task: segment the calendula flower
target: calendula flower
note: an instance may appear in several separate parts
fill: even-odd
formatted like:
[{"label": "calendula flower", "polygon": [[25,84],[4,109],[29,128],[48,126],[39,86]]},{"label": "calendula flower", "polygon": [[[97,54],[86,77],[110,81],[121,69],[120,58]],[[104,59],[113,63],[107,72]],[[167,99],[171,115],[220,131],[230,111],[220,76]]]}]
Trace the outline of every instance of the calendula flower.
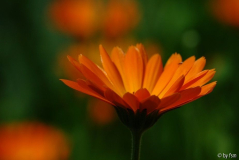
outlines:
[{"label": "calendula flower", "polygon": [[211,92],[217,83],[214,82],[207,84],[213,77],[215,73],[215,69],[203,70],[206,62],[205,58],[203,56],[196,61],[194,56],[193,56],[183,61],[181,56],[177,53],[173,54],[168,60],[164,67],[161,60],[161,56],[158,54],[153,55],[149,60],[142,44],[137,44],[139,45],[129,47],[128,51],[125,54],[120,48],[116,47],[112,50],[111,58],[101,44],[99,48],[103,68],[99,67],[83,55],[79,55],[79,61],[74,60],[72,57],[68,56],[69,61],[84,75],[85,79],[79,79],[75,81],[61,79],[66,85],[74,89],[102,100],[114,106],[121,121],[132,131],[133,141],[132,159],[138,159],[139,142],[141,135],[145,130],[153,125],[163,113],[181,106],[197,99]]},{"label": "calendula flower", "polygon": [[[83,77],[72,65],[69,65],[69,61],[67,61],[66,56],[66,55],[70,55],[72,57],[77,57],[79,53],[83,53],[90,59],[95,63],[97,64],[101,63],[100,59],[98,56],[98,48],[96,44],[94,43],[77,43],[73,45],[72,45],[65,51],[59,56],[59,60],[58,62],[57,69],[58,75],[63,75],[70,79],[84,78]],[[93,123],[99,126],[103,126],[108,124],[114,121],[115,118],[114,109],[111,105],[104,102],[100,100],[93,100],[93,97],[88,99],[88,113],[90,118]],[[161,51],[159,47],[155,44],[151,42],[146,42],[146,49],[152,53],[161,53]],[[135,43],[135,40],[131,39],[127,39],[121,40],[117,39],[117,44],[119,44],[123,49],[127,49],[127,44]],[[116,42],[108,41],[105,39],[101,39],[102,42],[106,48],[112,48],[114,43]],[[77,96],[82,97],[86,95],[84,94],[78,94],[81,92],[77,92]]]},{"label": "calendula flower", "polygon": [[212,10],[216,18],[222,22],[233,26],[239,27],[239,1],[237,0],[212,0],[211,7]]},{"label": "calendula flower", "polygon": [[67,160],[69,157],[69,145],[63,133],[56,129],[45,125],[40,123],[30,122],[23,122],[25,123],[7,124],[0,127],[0,159],[3,160]]}]

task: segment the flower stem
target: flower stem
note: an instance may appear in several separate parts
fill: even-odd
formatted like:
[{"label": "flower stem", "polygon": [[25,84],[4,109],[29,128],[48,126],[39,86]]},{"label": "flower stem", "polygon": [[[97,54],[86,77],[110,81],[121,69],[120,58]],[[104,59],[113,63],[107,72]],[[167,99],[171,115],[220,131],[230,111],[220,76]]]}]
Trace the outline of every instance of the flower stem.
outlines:
[{"label": "flower stem", "polygon": [[132,131],[131,130],[132,140],[132,147],[131,156],[131,160],[139,160],[140,158],[140,148],[141,142],[142,132]]}]

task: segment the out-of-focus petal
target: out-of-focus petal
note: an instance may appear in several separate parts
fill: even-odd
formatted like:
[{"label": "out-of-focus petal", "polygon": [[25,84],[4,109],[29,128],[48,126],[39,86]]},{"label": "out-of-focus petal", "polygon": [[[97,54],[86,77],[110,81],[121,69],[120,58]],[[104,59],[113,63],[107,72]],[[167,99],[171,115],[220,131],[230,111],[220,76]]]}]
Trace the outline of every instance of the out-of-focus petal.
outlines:
[{"label": "out-of-focus petal", "polygon": [[65,160],[69,159],[70,153],[71,148],[67,139],[67,138],[63,132],[53,127],[37,122],[17,122],[10,124],[1,124],[0,129],[0,159],[3,160]]},{"label": "out-of-focus petal", "polygon": [[91,98],[88,103],[88,110],[89,116],[94,124],[101,126],[104,126],[111,123],[115,120],[116,116],[115,114],[115,110],[113,106],[100,100],[94,100]]}]

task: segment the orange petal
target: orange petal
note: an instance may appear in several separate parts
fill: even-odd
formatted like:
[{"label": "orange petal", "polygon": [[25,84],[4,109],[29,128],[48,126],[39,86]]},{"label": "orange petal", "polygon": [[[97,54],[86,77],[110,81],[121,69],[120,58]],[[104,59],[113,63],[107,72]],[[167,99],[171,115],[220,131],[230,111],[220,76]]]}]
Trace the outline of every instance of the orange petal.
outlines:
[{"label": "orange petal", "polygon": [[150,92],[152,92],[153,89],[163,70],[162,62],[161,57],[159,54],[155,54],[155,55],[151,57],[146,67],[146,70],[144,78],[143,87],[144,88],[148,88],[146,89]]},{"label": "orange petal", "polygon": [[192,67],[195,61],[195,56],[192,56],[187,59],[179,66],[172,79],[172,81],[176,81],[175,80],[182,75],[186,75]]},{"label": "orange petal", "polygon": [[150,97],[150,94],[148,90],[144,88],[139,89],[138,91],[136,91],[134,95],[137,97],[140,102],[141,102]]},{"label": "orange petal", "polygon": [[213,82],[208,84],[201,87],[202,88],[200,93],[199,96],[203,96],[210,93],[214,88],[215,87],[217,82],[215,81]]},{"label": "orange petal", "polygon": [[161,102],[157,108],[157,109],[161,109],[160,110],[164,108],[169,106],[174,103],[181,98],[181,94],[180,93],[177,93],[173,94],[169,96],[162,99],[161,98]]},{"label": "orange petal", "polygon": [[[103,90],[99,88],[97,87],[99,86],[94,85],[91,81],[87,80],[84,80],[84,81],[86,84],[87,85],[93,90],[99,94],[103,96],[104,94],[104,92],[106,88],[103,88]],[[80,83],[82,82],[78,82],[83,80],[81,79],[77,79],[77,82]]]},{"label": "orange petal", "polygon": [[173,109],[174,108],[181,106],[182,104],[198,96],[201,91],[201,87],[194,87],[196,88],[191,88],[184,90],[180,92],[181,96],[181,98],[177,101],[169,106],[161,110],[160,112],[162,112]]},{"label": "orange petal", "polygon": [[160,99],[156,96],[154,95],[150,97],[143,102],[142,101],[140,110],[148,109],[147,110],[147,112],[148,114],[156,109],[160,103]]},{"label": "orange petal", "polygon": [[126,56],[125,54],[125,71],[126,79],[129,85],[127,89],[127,86],[125,86],[127,91],[131,93],[135,92],[139,89],[140,89],[142,85],[143,75],[143,61],[138,49],[136,47],[132,46],[128,49]]},{"label": "orange petal", "polygon": [[176,81],[183,75],[185,76],[191,68],[195,60],[195,57],[193,56],[189,58],[184,61],[178,68],[170,81],[167,85],[166,88],[161,92],[159,97],[162,97],[169,89],[173,84],[175,84]]},{"label": "orange petal", "polygon": [[80,71],[80,65],[75,59],[68,55],[67,57],[68,59],[75,68],[79,71]]},{"label": "orange petal", "polygon": [[114,64],[111,60],[109,56],[101,44],[99,47],[102,63],[103,66],[107,74],[107,75],[111,81],[118,92],[122,97],[125,92],[125,90],[122,79],[119,72]]},{"label": "orange petal", "polygon": [[90,60],[84,56],[83,55],[79,55],[79,62],[85,66],[89,70],[99,77],[100,80],[101,78],[101,80],[107,87],[111,88],[113,87],[111,83],[108,79],[107,77],[100,67],[98,66]]},{"label": "orange petal", "polygon": [[123,99],[132,109],[132,110],[136,112],[137,110],[138,109],[139,109],[140,104],[137,98],[132,94],[128,92],[125,94],[124,93]]},{"label": "orange petal", "polygon": [[216,86],[216,82],[217,81],[213,82],[202,87],[201,90],[200,94],[196,97],[190,100],[185,102],[182,104],[180,105],[184,105],[198,99],[199,98],[212,92],[215,86]]},{"label": "orange petal", "polygon": [[121,107],[126,109],[127,108],[131,109],[131,107],[118,95],[113,91],[109,89],[105,89],[107,90],[104,92],[104,94],[106,98],[107,99],[115,104],[114,106]]},{"label": "orange petal", "polygon": [[179,79],[178,77],[178,81],[177,79],[172,86],[169,87],[171,88],[168,87],[169,85],[162,91],[164,92],[161,92],[159,96],[160,98],[168,96],[178,91],[179,91],[182,86],[184,82],[185,77],[184,76],[183,74]]},{"label": "orange petal", "polygon": [[184,81],[184,84],[180,90],[184,90],[184,89],[188,88],[198,81],[207,74],[208,70],[205,70],[197,74],[194,78],[190,80],[186,83]]},{"label": "orange petal", "polygon": [[102,80],[90,70],[88,68],[82,64],[81,63],[80,67],[82,74],[90,81],[101,90],[104,91],[106,86],[104,82],[102,82]]},{"label": "orange petal", "polygon": [[[77,81],[78,85],[82,87],[82,88],[86,88],[85,89],[95,93],[97,93],[98,97],[95,98],[99,98],[99,97],[105,101],[106,99],[104,96],[103,92],[104,91],[100,90],[91,84],[88,84],[90,83],[86,81],[81,79],[78,79]],[[113,105],[113,103],[107,100],[107,102]]]},{"label": "orange petal", "polygon": [[192,67],[186,76],[185,79],[186,82],[191,78],[201,71],[202,71],[206,63],[206,61],[205,57],[202,57],[200,58],[194,62],[193,66]]},{"label": "orange petal", "polygon": [[83,88],[79,86],[79,84],[73,81],[62,79],[60,79],[63,83],[69,87],[78,91],[86,93],[85,92],[85,90],[81,89]]},{"label": "orange petal", "polygon": [[113,48],[113,49],[111,53],[111,58],[113,62],[116,66],[122,78],[125,88],[125,89],[128,88],[129,88],[129,84],[126,78],[124,68],[125,55],[123,51],[118,47],[117,47]]},{"label": "orange petal", "polygon": [[140,53],[143,60],[143,65],[144,71],[145,73],[145,69],[147,64],[148,59],[144,46],[141,44],[137,44],[136,47],[137,48],[139,49],[139,53]]},{"label": "orange petal", "polygon": [[92,96],[104,101],[108,103],[113,105],[113,103],[106,99],[96,92],[94,91],[90,88],[88,86],[82,79],[82,82],[80,83],[75,82],[68,80],[60,79],[63,83],[67,85],[67,86],[76,90]]},{"label": "orange petal", "polygon": [[176,60],[179,64],[180,63],[182,62],[182,58],[180,54],[176,53],[175,53],[170,56],[172,57],[170,57],[165,65],[164,69],[172,68],[171,67],[171,65],[175,63]]},{"label": "orange petal", "polygon": [[179,65],[182,60],[181,56],[179,56],[181,55],[176,53],[172,55],[167,62],[164,70],[157,82],[152,92],[153,95],[159,95],[169,82],[173,76],[175,72],[179,66]]},{"label": "orange petal", "polygon": [[195,83],[189,87],[191,87],[202,86],[211,80],[214,76],[216,72],[214,69],[212,69],[208,71],[207,74]]}]

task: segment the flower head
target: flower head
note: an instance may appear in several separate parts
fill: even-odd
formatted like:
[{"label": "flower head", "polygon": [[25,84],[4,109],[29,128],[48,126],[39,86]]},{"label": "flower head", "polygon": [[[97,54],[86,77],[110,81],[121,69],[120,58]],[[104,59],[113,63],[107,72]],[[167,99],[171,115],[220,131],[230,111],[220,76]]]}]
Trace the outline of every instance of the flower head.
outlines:
[{"label": "flower head", "polygon": [[120,48],[116,47],[112,50],[111,58],[101,44],[99,48],[103,68],[99,67],[83,55],[79,55],[79,62],[68,56],[69,61],[81,72],[85,79],[78,79],[76,82],[67,80],[62,80],[66,85],[74,89],[102,100],[114,106],[122,122],[130,128],[136,128],[140,130],[144,130],[154,124],[159,117],[164,113],[170,110],[174,109],[199,98],[211,92],[215,86],[216,82],[204,85],[212,79],[215,73],[215,69],[207,70],[203,70],[206,62],[205,58],[203,56],[196,61],[194,56],[193,56],[183,61],[181,55],[177,53],[173,54],[168,60],[164,67],[159,54],[154,55],[148,60],[145,50],[142,44],[138,44],[135,46],[130,46],[125,54]]},{"label": "flower head", "polygon": [[5,125],[0,127],[0,159],[3,160],[30,160],[28,159],[35,160],[65,160],[69,158],[69,145],[63,133],[51,127],[44,125],[40,123],[31,122],[25,123],[11,124]]}]

